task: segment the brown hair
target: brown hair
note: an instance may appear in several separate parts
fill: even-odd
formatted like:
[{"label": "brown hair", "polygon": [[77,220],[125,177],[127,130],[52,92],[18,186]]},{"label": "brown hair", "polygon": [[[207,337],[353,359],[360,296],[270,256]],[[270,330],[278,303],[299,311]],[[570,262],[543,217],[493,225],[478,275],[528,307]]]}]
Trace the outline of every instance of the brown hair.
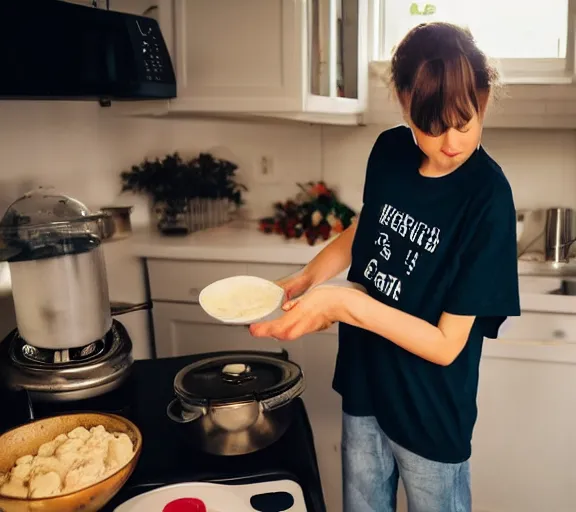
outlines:
[{"label": "brown hair", "polygon": [[480,114],[486,106],[492,87],[497,83],[497,72],[489,63],[485,54],[478,48],[470,31],[452,24],[440,22],[419,24],[407,34],[394,51],[391,66],[391,80],[403,108],[408,112],[413,123],[424,132],[436,137],[451,128],[461,129],[471,120],[474,114]]}]

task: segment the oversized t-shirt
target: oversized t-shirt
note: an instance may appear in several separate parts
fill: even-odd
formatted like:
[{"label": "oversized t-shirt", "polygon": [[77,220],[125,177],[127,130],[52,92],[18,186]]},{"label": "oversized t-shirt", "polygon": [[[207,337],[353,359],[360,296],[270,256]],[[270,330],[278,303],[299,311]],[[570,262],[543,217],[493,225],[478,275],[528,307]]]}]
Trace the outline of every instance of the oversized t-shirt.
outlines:
[{"label": "oversized t-shirt", "polygon": [[427,459],[454,464],[467,460],[471,452],[471,437],[477,415],[476,398],[483,337],[495,338],[505,317],[519,315],[516,233],[516,217],[511,188],[500,168],[481,147],[460,167],[446,176],[433,178],[422,176],[419,171],[422,155],[407,127],[398,127],[381,133],[369,157],[364,193],[364,204],[357,227],[348,279],[365,287],[369,295],[376,300],[437,325],[443,312],[476,317],[467,343],[455,361],[447,366],[441,366],[418,357],[377,334],[346,324],[340,324],[339,349],[333,388],[342,395],[344,412],[358,416],[375,416],[384,432],[397,444]]}]

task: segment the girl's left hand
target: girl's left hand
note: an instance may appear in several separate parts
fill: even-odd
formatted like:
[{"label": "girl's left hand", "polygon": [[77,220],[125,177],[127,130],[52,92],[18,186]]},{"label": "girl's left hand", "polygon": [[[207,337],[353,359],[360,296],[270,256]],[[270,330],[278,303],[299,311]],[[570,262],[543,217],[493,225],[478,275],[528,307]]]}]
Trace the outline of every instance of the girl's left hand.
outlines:
[{"label": "girl's left hand", "polygon": [[270,337],[284,341],[294,340],[306,334],[327,329],[338,320],[338,309],[344,301],[345,288],[333,286],[327,286],[314,289],[299,298],[286,302],[282,308],[286,312],[280,319],[250,325],[250,333],[256,337]]}]

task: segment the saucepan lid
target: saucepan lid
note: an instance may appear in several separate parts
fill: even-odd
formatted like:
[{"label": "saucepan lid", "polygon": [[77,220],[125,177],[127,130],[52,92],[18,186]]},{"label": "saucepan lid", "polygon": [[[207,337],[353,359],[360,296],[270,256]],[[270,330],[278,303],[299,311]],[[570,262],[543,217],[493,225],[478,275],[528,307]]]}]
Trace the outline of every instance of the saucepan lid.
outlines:
[{"label": "saucepan lid", "polygon": [[247,352],[222,355],[210,355],[191,364],[182,369],[176,376],[174,382],[175,393],[182,402],[191,405],[204,406],[225,405],[250,401],[264,401],[275,397],[286,396],[286,392],[294,388],[302,386],[303,376],[301,368],[295,363],[272,356],[256,353]]}]

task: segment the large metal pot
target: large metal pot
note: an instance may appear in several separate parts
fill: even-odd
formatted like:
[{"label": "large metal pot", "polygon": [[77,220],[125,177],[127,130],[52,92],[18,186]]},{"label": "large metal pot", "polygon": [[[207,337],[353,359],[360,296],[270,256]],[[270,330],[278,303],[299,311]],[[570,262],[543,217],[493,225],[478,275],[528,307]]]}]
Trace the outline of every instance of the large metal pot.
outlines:
[{"label": "large metal pot", "polygon": [[102,243],[102,220],[105,216],[100,212],[93,213],[77,200],[58,194],[51,190],[40,188],[23,196],[10,206],[0,223],[0,260],[9,263],[17,322],[20,335],[30,344],[38,348],[63,349],[85,346],[103,337],[111,327],[112,320]]},{"label": "large metal pot", "polygon": [[272,444],[284,434],[290,425],[293,414],[293,400],[304,392],[304,379],[302,371],[296,363],[269,355],[247,352],[222,355],[213,355],[185,367],[175,377],[174,388],[177,398],[170,403],[167,409],[168,416],[174,421],[183,425],[191,441],[204,451],[217,455],[240,455],[255,452]]}]

